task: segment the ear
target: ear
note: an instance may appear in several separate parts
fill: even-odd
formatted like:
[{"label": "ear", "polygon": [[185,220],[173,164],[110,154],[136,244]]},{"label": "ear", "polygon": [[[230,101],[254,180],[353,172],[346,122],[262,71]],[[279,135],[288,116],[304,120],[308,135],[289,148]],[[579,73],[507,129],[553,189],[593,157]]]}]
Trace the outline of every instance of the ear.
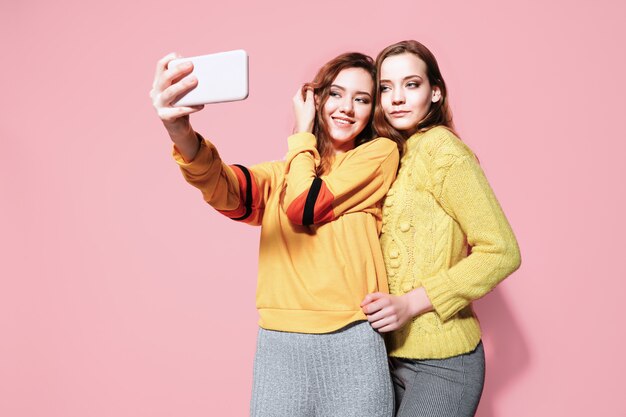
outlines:
[{"label": "ear", "polygon": [[442,96],[441,94],[441,90],[439,86],[434,86],[432,90],[432,95],[431,102],[434,103],[435,103],[441,100]]}]

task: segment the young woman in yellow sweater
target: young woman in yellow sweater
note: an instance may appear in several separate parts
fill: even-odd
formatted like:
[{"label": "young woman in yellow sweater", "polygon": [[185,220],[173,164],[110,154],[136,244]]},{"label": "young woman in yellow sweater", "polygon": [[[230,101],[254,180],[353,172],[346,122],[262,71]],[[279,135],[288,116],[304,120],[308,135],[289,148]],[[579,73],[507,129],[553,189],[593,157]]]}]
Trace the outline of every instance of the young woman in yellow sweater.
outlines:
[{"label": "young woman in yellow sweater", "polygon": [[385,48],[377,58],[379,94],[374,123],[378,134],[405,142],[398,175],[384,202],[381,241],[391,294],[378,292],[369,294],[361,304],[373,328],[388,335],[387,339],[398,417],[474,417],[482,391],[484,379],[484,355],[479,324],[470,303],[486,294],[521,265],[519,249],[510,226],[473,153],[454,133],[446,86],[435,58],[426,47],[415,41],[403,41]]},{"label": "young woman in yellow sweater", "polygon": [[294,96],[297,133],[289,137],[286,161],[264,163],[247,168],[223,163],[214,145],[192,129],[188,116],[203,107],[176,107],[172,105],[176,98],[196,85],[197,81],[189,75],[193,67],[182,65],[168,70],[167,65],[175,56],[171,54],[159,61],[151,95],[156,109],[174,145],[174,156],[186,180],[201,191],[206,202],[231,219],[262,227],[256,302],[260,317],[254,369],[251,416],[283,417],[332,416],[392,417],[393,413],[393,391],[383,339],[368,323],[359,303],[370,292],[388,291],[384,263],[378,239],[382,220],[381,202],[395,177],[399,160],[397,143],[385,138],[372,139],[371,123],[375,98],[375,67],[372,58],[358,53],[348,53],[335,58],[321,68],[314,80]]}]

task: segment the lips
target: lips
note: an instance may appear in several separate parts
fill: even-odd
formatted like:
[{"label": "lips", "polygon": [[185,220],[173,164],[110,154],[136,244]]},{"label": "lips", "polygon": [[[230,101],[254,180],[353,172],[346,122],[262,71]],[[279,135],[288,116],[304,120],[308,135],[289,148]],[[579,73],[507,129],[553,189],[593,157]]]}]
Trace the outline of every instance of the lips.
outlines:
[{"label": "lips", "polygon": [[409,111],[408,111],[401,110],[391,111],[390,116],[391,116],[395,118],[400,118],[410,113]]},{"label": "lips", "polygon": [[348,118],[338,117],[332,117],[332,119],[335,125],[342,127],[347,126],[349,126],[355,123],[354,120]]}]

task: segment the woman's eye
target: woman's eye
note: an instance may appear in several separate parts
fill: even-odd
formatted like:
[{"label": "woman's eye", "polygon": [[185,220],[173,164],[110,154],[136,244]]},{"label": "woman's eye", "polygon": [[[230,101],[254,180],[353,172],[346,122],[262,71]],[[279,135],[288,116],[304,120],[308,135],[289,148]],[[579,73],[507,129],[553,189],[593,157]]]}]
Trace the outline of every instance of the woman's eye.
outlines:
[{"label": "woman's eye", "polygon": [[362,97],[358,97],[354,100],[357,102],[365,104],[369,104],[370,102],[368,98]]},{"label": "woman's eye", "polygon": [[330,91],[329,96],[332,97],[340,97],[340,93],[336,91]]},{"label": "woman's eye", "polygon": [[415,88],[419,87],[419,84],[417,82],[411,81],[413,82],[409,82],[405,85],[409,88]]},{"label": "woman's eye", "polygon": [[385,92],[390,90],[390,87],[386,85],[381,85],[380,90],[381,92]]}]

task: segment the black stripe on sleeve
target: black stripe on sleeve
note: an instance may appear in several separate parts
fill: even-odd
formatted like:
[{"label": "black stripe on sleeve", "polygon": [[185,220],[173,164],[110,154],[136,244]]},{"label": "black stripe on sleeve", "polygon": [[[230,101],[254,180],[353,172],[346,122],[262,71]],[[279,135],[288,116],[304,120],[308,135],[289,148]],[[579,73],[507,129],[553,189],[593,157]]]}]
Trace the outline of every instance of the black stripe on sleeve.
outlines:
[{"label": "black stripe on sleeve", "polygon": [[245,213],[240,217],[231,219],[237,221],[244,220],[250,216],[252,212],[252,181],[250,172],[247,168],[241,165],[235,164],[235,166],[242,170],[246,179],[246,184],[245,207]]},{"label": "black stripe on sleeve", "polygon": [[316,177],[313,181],[306,199],[304,207],[303,212],[302,224],[307,226],[314,223],[314,210],[315,204],[319,194],[321,188],[322,182],[321,178]]}]

